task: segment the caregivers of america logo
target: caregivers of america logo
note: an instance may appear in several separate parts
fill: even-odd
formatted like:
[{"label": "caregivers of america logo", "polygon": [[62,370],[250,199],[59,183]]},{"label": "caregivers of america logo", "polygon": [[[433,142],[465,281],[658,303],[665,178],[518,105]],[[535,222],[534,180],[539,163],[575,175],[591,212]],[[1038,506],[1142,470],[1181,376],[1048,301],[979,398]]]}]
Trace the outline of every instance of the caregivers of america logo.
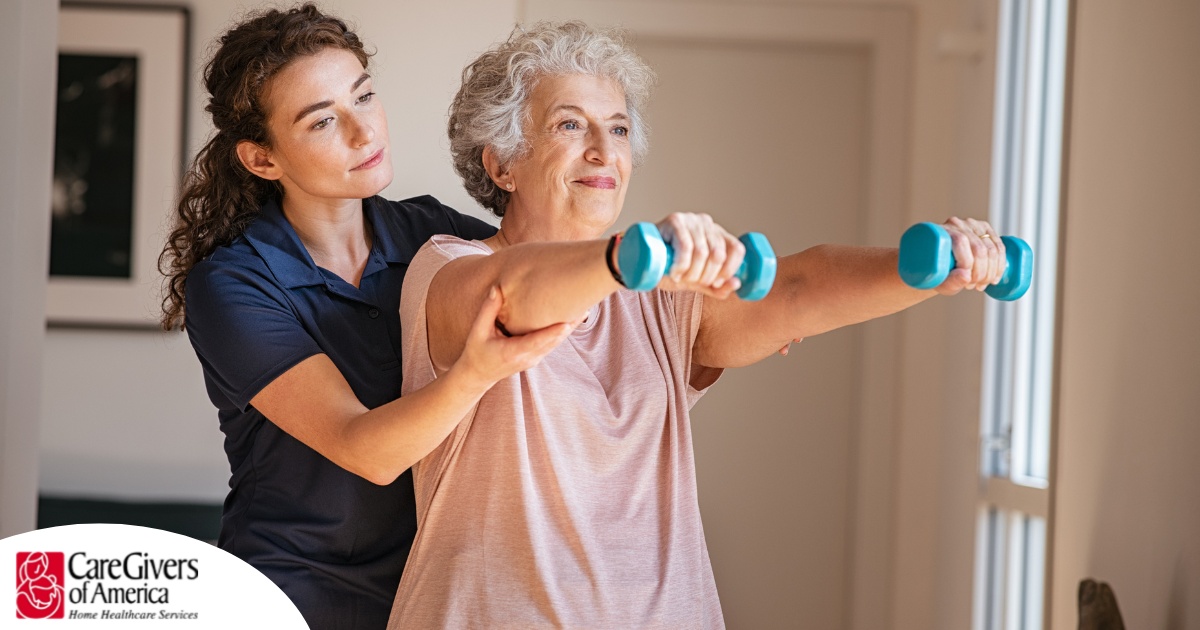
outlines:
[{"label": "caregivers of america logo", "polygon": [[249,564],[208,542],[153,528],[111,524],[81,524],[45,528],[0,538],[0,629],[33,630],[53,618],[51,624],[83,629],[94,624],[126,626],[180,630],[227,630],[231,628],[269,628],[273,630],[308,630],[308,626],[291,600],[268,578]]},{"label": "caregivers of america logo", "polygon": [[[22,619],[198,619],[198,612],[165,608],[171,604],[171,582],[196,580],[200,575],[198,558],[179,558],[159,559],[144,551],[129,552],[120,557],[90,557],[84,550],[71,553],[37,551],[16,553],[16,617]],[[71,580],[68,589],[67,575]]]},{"label": "caregivers of america logo", "polygon": [[59,619],[63,617],[64,579],[64,561],[62,552],[18,552],[16,556],[17,578],[16,607],[17,619]]}]

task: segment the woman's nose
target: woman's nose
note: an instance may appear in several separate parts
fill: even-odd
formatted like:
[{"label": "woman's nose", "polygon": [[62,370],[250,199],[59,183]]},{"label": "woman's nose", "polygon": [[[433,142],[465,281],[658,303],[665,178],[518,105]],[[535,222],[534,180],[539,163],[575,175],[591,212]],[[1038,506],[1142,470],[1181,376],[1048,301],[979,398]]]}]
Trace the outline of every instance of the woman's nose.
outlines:
[{"label": "woman's nose", "polygon": [[616,158],[616,146],[614,141],[607,129],[602,131],[593,131],[588,133],[588,146],[585,154],[585,158],[590,161],[600,164],[608,164],[613,162]]},{"label": "woman's nose", "polygon": [[353,146],[364,146],[370,143],[374,139],[375,129],[370,120],[362,116],[356,116],[351,118],[351,139]]}]

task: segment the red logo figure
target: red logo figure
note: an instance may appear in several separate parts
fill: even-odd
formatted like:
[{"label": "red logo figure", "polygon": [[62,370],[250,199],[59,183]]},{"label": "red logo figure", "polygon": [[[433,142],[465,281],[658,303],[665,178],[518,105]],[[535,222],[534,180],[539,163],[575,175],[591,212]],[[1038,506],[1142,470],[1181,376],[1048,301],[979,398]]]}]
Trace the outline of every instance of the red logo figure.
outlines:
[{"label": "red logo figure", "polygon": [[16,599],[16,616],[20,619],[59,619],[64,617],[64,557],[62,552],[17,552],[16,557],[17,578]]}]

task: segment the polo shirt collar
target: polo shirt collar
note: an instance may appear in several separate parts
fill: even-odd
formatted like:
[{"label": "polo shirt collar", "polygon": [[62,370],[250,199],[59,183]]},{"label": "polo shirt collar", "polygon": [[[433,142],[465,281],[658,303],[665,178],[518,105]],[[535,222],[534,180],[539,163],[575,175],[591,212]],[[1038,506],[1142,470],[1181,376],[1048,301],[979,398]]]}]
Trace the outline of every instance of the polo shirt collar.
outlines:
[{"label": "polo shirt collar", "polygon": [[363,207],[364,213],[372,228],[373,234],[372,259],[377,254],[385,262],[391,264],[409,264],[417,251],[407,239],[399,238],[400,234],[394,234],[395,229],[391,224],[382,214],[391,210],[379,196],[363,199]]},{"label": "polo shirt collar", "polygon": [[[246,230],[244,235],[263,259],[277,280],[288,289],[318,285],[329,285],[327,279],[312,259],[291,224],[287,220],[277,199],[271,199],[264,204],[259,215]],[[389,263],[409,263],[415,253],[410,244],[394,239],[386,219],[380,216],[379,200],[377,196],[363,200],[363,211],[372,227],[373,241],[367,264],[363,272],[364,278],[387,267]]]},{"label": "polo shirt collar", "polygon": [[286,288],[291,289],[300,287],[325,284],[325,280],[291,225],[286,219],[277,199],[271,199],[263,205],[258,216],[247,228],[244,235],[261,257],[277,280]]}]

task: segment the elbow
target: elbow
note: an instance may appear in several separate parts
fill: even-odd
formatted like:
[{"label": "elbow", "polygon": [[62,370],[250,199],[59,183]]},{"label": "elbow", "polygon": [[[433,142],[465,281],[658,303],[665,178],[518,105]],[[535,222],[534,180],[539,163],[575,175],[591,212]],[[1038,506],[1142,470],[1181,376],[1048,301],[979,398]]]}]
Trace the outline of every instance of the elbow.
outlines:
[{"label": "elbow", "polygon": [[349,421],[344,424],[334,441],[318,451],[338,467],[375,485],[382,486],[391,485],[406,471],[420,459],[406,449],[389,447],[388,440],[361,422]]},{"label": "elbow", "polygon": [[516,268],[503,271],[497,278],[496,286],[502,301],[497,320],[503,327],[503,332],[511,336],[517,336],[526,334],[557,322],[552,315],[548,316],[544,309],[537,306],[542,303],[536,294],[536,283],[531,281],[528,269]]},{"label": "elbow", "polygon": [[376,486],[385,487],[390,485],[396,481],[402,473],[392,474],[385,473],[375,474],[364,478]]},{"label": "elbow", "polygon": [[393,483],[416,462],[407,461],[393,462],[372,461],[361,457],[344,457],[330,460],[344,470],[377,486],[387,486]]},{"label": "elbow", "polygon": [[767,298],[773,300],[769,315],[760,320],[760,325],[773,332],[778,341],[775,350],[797,338],[813,337],[831,330],[824,320],[826,311],[837,306],[829,302],[829,297],[840,292],[828,285],[828,279],[832,274],[828,273],[831,247],[824,245],[817,245],[787,259],[786,264],[781,264],[775,287]]},{"label": "elbow", "polygon": [[378,466],[357,470],[347,470],[375,485],[380,486],[388,486],[395,482],[408,468],[399,469],[394,466],[387,467]]}]

